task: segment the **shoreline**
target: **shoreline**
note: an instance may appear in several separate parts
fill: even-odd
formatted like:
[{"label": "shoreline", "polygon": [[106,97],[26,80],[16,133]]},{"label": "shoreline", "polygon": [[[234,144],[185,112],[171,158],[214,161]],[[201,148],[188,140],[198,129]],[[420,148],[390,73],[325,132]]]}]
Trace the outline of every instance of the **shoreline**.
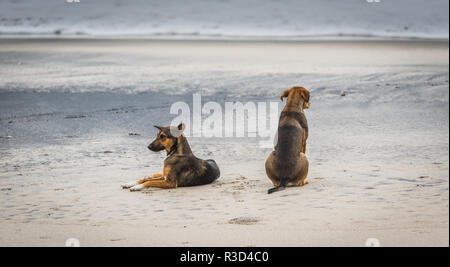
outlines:
[{"label": "shoreline", "polygon": [[154,41],[207,42],[252,42],[256,43],[260,42],[275,43],[281,43],[285,42],[289,43],[314,42],[425,42],[448,43],[450,39],[448,38],[405,37],[373,36],[365,36],[351,35],[347,36],[333,35],[316,36],[288,37],[264,36],[260,37],[238,36],[202,36],[192,35],[192,38],[187,35],[101,35],[85,35],[81,34],[69,35],[41,34],[30,34],[26,33],[20,34],[10,34],[0,33],[0,40],[20,40],[24,39],[39,40],[67,40],[74,41],[78,40],[119,41],[123,40],[128,41]]}]

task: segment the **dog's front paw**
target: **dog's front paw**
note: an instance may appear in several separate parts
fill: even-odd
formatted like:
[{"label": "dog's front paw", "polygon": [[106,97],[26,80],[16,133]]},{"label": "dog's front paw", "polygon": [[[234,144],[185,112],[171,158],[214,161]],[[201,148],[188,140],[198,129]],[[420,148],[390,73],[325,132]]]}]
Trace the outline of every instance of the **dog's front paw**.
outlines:
[{"label": "dog's front paw", "polygon": [[131,190],[132,192],[135,191],[139,191],[143,189],[145,187],[141,184],[137,184],[139,185],[136,185],[130,188],[130,192]]},{"label": "dog's front paw", "polygon": [[137,185],[137,182],[129,182],[131,183],[127,183],[120,186],[124,189],[132,188],[132,187]]}]

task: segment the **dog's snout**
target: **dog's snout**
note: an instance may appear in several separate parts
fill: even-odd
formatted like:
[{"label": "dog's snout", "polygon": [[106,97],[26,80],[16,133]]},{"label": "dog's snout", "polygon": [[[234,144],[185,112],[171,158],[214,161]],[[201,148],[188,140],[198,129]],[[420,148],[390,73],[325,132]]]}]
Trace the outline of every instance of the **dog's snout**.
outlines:
[{"label": "dog's snout", "polygon": [[156,152],[160,151],[165,149],[165,147],[158,142],[156,141],[152,142],[148,147],[149,150]]}]

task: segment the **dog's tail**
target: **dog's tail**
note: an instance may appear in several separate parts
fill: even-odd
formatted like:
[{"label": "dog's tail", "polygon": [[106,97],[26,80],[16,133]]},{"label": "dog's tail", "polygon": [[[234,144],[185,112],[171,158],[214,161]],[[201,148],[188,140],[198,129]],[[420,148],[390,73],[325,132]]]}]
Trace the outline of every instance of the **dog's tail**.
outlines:
[{"label": "dog's tail", "polygon": [[290,178],[288,177],[282,177],[280,180],[280,184],[277,186],[268,190],[268,194],[269,194],[273,193],[277,191],[284,190],[288,184],[290,180]]}]

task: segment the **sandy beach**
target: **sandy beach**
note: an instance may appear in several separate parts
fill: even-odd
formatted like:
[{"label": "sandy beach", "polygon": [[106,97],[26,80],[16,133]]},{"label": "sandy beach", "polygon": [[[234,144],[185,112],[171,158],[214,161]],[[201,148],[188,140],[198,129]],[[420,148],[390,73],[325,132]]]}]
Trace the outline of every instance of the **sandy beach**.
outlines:
[{"label": "sandy beach", "polygon": [[[368,238],[376,238],[382,246],[449,246],[449,41],[426,40],[320,41],[275,41],[163,40],[112,38],[2,38],[0,42],[0,246],[64,246],[67,239],[76,237],[82,246],[365,246]],[[214,158],[221,169],[221,177],[211,185],[170,190],[150,189],[137,193],[121,189],[121,184],[161,171],[165,154],[150,152],[146,146],[155,138],[156,130],[152,125],[168,125],[175,116],[169,113],[171,105],[179,100],[191,104],[193,93],[200,93],[204,102],[278,102],[282,90],[300,84],[311,91],[311,108],[306,111],[310,129],[307,154],[310,163],[309,184],[301,188],[290,188],[272,195],[266,193],[271,184],[265,173],[264,162],[271,149],[261,147],[258,138],[188,138],[195,155],[201,158]]]}]

